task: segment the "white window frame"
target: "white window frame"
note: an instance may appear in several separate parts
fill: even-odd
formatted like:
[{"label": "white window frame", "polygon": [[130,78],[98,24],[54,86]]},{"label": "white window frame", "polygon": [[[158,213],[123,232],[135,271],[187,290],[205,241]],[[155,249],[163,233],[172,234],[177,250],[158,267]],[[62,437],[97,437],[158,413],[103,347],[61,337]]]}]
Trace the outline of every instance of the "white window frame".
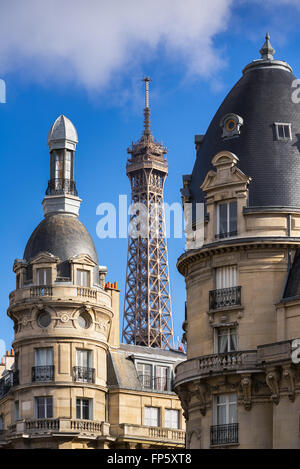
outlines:
[{"label": "white window frame", "polygon": [[[178,409],[170,409],[166,408],[165,411],[165,428],[178,429],[180,428],[180,413]],[[168,413],[170,416],[170,418],[167,417]]]},{"label": "white window frame", "polygon": [[[78,286],[85,288],[89,288],[90,286],[90,282],[91,274],[90,270],[86,269],[77,269],[76,275],[76,279],[77,285]],[[84,276],[85,273],[87,273],[87,285],[83,284]]]},{"label": "white window frame", "polygon": [[[217,235],[224,234],[222,233],[220,233],[220,206],[222,205],[226,205],[227,207],[227,231],[225,232],[224,233],[231,233],[230,228],[230,204],[234,202],[236,203],[236,206],[238,210],[237,204],[237,200],[230,200],[226,202],[219,202],[217,205]],[[238,220],[236,220],[236,232],[238,229]]]},{"label": "white window frame", "polygon": [[[276,139],[280,141],[287,141],[292,140],[292,134],[291,127],[291,123],[275,122],[274,125],[275,125]],[[283,127],[283,132],[284,136],[282,138],[279,134],[279,126],[288,127],[288,129],[289,135],[287,136],[285,135],[285,131]]]},{"label": "white window frame", "polygon": [[35,367],[40,366],[53,366],[54,364],[54,354],[53,347],[44,347],[40,348],[36,348],[34,349],[35,357]]},{"label": "white window frame", "polygon": [[[84,349],[76,349],[76,366],[80,367],[93,368],[93,355],[92,350]],[[85,361],[84,356],[86,355],[87,360],[86,360],[86,364],[82,364],[85,363]]]},{"label": "white window frame", "polygon": [[[36,284],[40,286],[52,285],[51,284],[51,279],[52,271],[51,267],[44,267],[40,268],[37,268],[36,271]],[[47,282],[47,277],[49,278],[49,282]],[[42,283],[40,280],[41,277]]]},{"label": "white window frame", "polygon": [[[156,427],[160,427],[160,422],[161,410],[159,407],[151,406],[145,406],[144,409],[144,426]],[[147,415],[148,411],[150,415]],[[153,415],[150,414],[153,413]]]},{"label": "white window frame", "polygon": [[231,266],[227,266],[217,267],[215,270],[215,289],[219,289],[235,287],[238,286],[238,278],[237,280],[238,272],[237,265],[229,265]]},{"label": "white window frame", "polygon": [[[93,420],[93,399],[82,397],[76,397],[76,419],[81,420]],[[84,419],[83,416],[83,401],[88,401],[88,415],[89,413],[88,419]],[[80,417],[78,417],[77,412],[78,407],[77,403],[79,399],[80,403]]]},{"label": "white window frame", "polygon": [[[230,325],[226,326],[222,326],[216,327],[214,329],[214,353],[220,353],[222,352],[219,349],[219,344],[220,330],[224,329],[225,331],[227,328],[227,351],[221,353],[223,353],[227,353],[237,351],[238,349],[238,339],[237,326],[235,325]],[[230,344],[231,332],[233,329],[235,332],[237,346],[236,344],[236,349],[232,350],[230,350],[231,342]]]},{"label": "white window frame", "polygon": [[[51,396],[36,396],[34,399],[35,407],[34,405],[35,417],[37,419],[42,419],[53,418],[53,397]],[[44,412],[45,416],[43,417],[38,417],[38,399],[44,399],[43,406],[44,408]],[[51,404],[51,416],[48,416],[48,400]]]},{"label": "white window frame", "polygon": [[[235,393],[228,393],[226,394],[218,395],[214,396],[213,417],[213,425],[224,425],[236,423],[238,422],[238,407],[237,394]],[[218,419],[218,407],[220,406],[224,406],[225,408],[225,422],[219,422]],[[230,421],[230,406],[234,406],[234,404],[236,408],[235,410],[235,414],[236,418],[232,420],[234,420],[235,421]],[[225,397],[225,403],[218,403],[219,398],[222,398],[220,397]]]}]

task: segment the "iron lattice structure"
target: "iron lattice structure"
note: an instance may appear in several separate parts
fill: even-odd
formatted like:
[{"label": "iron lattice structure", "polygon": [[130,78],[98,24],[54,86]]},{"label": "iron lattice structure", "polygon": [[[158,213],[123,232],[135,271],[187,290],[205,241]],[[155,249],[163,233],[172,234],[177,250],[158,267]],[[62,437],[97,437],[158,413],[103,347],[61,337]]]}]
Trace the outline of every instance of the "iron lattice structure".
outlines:
[{"label": "iron lattice structure", "polygon": [[[164,203],[163,194],[164,185],[168,172],[168,163],[165,156],[167,152],[163,145],[155,141],[150,129],[149,86],[150,78],[145,78],[145,108],[144,112],[145,120],[143,136],[127,150],[130,155],[126,168],[131,186],[131,206],[144,208],[144,210],[134,210],[130,218],[130,226],[136,227],[139,233],[132,229],[129,235],[123,323],[122,340],[127,343],[138,345],[168,349],[174,347],[172,315],[170,291],[168,258],[166,237]],[[137,217],[141,216],[143,211],[142,224],[137,222]]]}]

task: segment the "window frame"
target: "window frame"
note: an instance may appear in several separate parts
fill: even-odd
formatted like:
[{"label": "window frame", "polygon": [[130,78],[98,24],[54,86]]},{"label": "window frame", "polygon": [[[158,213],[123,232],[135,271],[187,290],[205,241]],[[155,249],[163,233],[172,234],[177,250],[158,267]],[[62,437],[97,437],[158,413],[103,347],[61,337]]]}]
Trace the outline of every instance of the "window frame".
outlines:
[{"label": "window frame", "polygon": [[[216,395],[214,397],[213,412],[213,425],[227,425],[231,424],[238,423],[238,404],[237,393],[226,393],[222,394]],[[225,422],[221,422],[219,421],[219,417],[218,408],[222,406],[226,407],[225,408]],[[230,407],[231,405],[235,405],[235,421],[230,421]],[[218,399],[222,397],[225,397],[225,403],[218,403]],[[230,397],[235,397],[234,401],[230,402]]]},{"label": "window frame", "polygon": [[[38,419],[49,419],[53,418],[53,396],[36,396],[34,399],[35,404],[34,406],[35,418]],[[42,404],[42,405],[44,412],[44,416],[39,416],[39,404],[38,400],[42,400],[43,398],[44,402]],[[50,408],[50,412],[49,412],[49,408]],[[48,413],[50,414],[49,416]]]},{"label": "window frame", "polygon": [[[161,408],[156,406],[145,406],[144,409],[144,426],[153,427],[160,427],[161,425]],[[152,424],[153,420],[153,416],[146,416],[146,410],[149,410],[150,412],[155,409],[157,412],[156,418],[157,418],[156,424]]]},{"label": "window frame", "polygon": [[[50,286],[52,283],[52,268],[50,267],[40,267],[36,269],[36,285],[41,286]],[[43,283],[40,283],[40,274],[42,274],[43,279]]]},{"label": "window frame", "polygon": [[[217,211],[217,220],[216,233],[216,237],[221,238],[220,234],[221,235],[225,235],[221,237],[224,238],[234,236],[236,236],[238,231],[238,213],[237,200],[235,199],[236,200],[231,200],[224,202],[218,202],[216,207]],[[227,231],[220,232],[220,208],[222,205],[226,205],[227,216],[226,219],[226,225]],[[231,230],[231,213],[230,206],[234,203],[236,208],[235,214],[236,218],[235,220],[236,228],[235,230]],[[237,233],[235,234],[230,234],[232,233]]]},{"label": "window frame", "polygon": [[[93,399],[89,398],[81,397],[76,397],[76,419],[79,420],[93,420]],[[84,414],[84,409],[82,404],[84,400],[88,402],[88,418],[83,418]],[[78,409],[79,411],[79,417],[78,414]],[[77,404],[80,402],[80,405]]]},{"label": "window frame", "polygon": [[[165,428],[168,428],[176,430],[176,429],[179,430],[180,428],[180,411],[177,409],[166,408],[165,411],[164,424]],[[177,420],[176,426],[168,425],[167,420],[167,413],[170,412],[176,412]],[[171,420],[172,422],[172,417]]]},{"label": "window frame", "polygon": [[[234,325],[223,326],[219,326],[214,328],[214,353],[218,354],[225,353],[229,353],[238,351],[238,330],[237,326],[233,324]],[[227,347],[226,345],[227,350],[225,352],[221,352],[220,349],[220,334],[219,334],[221,330],[227,330]],[[231,331],[233,330],[235,331],[236,341],[236,349],[231,350],[231,335],[232,337]]]},{"label": "window frame", "polygon": [[[292,130],[291,128],[292,124],[290,123],[278,122],[274,122],[276,138],[277,141],[288,141],[292,140]],[[283,136],[280,136],[279,131],[279,127],[282,126],[283,128]],[[285,132],[284,128],[287,127],[288,129],[289,134],[288,138],[285,134]]]},{"label": "window frame", "polygon": [[[90,284],[91,274],[90,270],[80,268],[82,269],[76,269],[76,285],[83,288],[90,288]],[[83,273],[87,273],[87,285],[83,284]]]}]

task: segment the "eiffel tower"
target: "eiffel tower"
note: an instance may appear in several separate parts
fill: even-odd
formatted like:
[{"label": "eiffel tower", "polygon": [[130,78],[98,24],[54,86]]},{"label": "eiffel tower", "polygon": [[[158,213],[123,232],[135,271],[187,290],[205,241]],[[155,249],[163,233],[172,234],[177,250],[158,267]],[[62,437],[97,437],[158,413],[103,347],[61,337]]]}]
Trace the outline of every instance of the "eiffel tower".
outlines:
[{"label": "eiffel tower", "polygon": [[[131,186],[131,206],[144,208],[144,210],[137,210],[130,217],[130,225],[134,224],[137,216],[144,212],[144,232],[140,229],[139,234],[129,233],[127,265],[122,338],[123,342],[132,344],[165,349],[174,348],[173,328],[169,276],[163,193],[164,185],[168,172],[168,163],[165,156],[167,152],[163,145],[155,141],[150,129],[149,86],[150,77],[143,78],[145,86],[144,130],[140,139],[127,150],[130,155],[127,162],[126,170]],[[137,228],[141,228],[140,224],[136,224]]]}]

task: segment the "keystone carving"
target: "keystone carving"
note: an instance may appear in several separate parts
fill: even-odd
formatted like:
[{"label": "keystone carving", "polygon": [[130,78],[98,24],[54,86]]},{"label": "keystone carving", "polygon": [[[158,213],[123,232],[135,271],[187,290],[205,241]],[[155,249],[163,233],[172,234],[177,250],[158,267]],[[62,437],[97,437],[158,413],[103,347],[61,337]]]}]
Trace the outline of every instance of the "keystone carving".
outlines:
[{"label": "keystone carving", "polygon": [[279,393],[279,382],[280,378],[279,373],[277,370],[273,369],[274,370],[269,370],[266,375],[266,383],[271,391],[271,398],[276,405],[279,403],[280,396]]}]

